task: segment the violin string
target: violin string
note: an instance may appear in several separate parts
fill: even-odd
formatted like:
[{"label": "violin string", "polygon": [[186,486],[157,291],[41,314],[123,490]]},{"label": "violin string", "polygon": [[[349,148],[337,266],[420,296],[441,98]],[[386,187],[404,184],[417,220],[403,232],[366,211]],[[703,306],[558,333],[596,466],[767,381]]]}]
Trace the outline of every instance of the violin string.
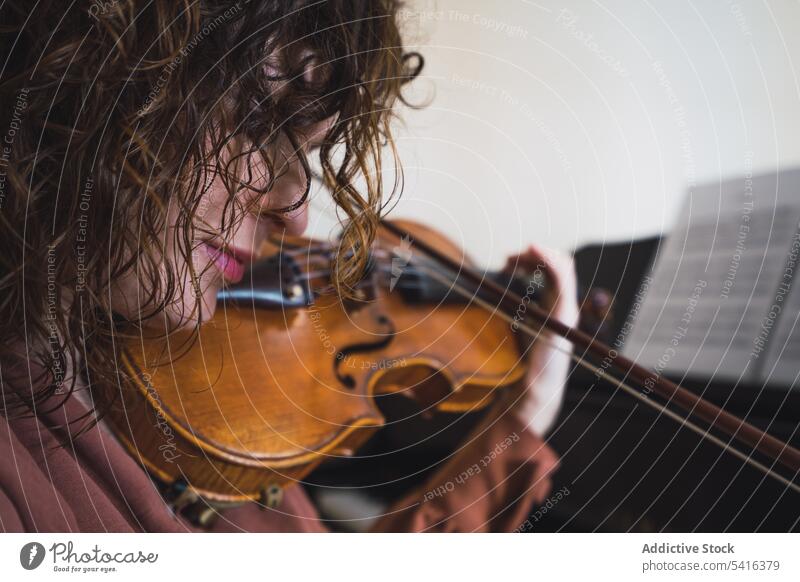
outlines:
[{"label": "violin string", "polygon": [[542,329],[536,330],[523,321],[515,321],[512,317],[457,283],[432,269],[417,263],[418,267],[422,267],[428,275],[451,288],[472,302],[497,315],[508,322],[516,325],[533,339],[539,339],[555,349],[566,354],[579,365],[586,369],[606,378],[619,388],[644,403],[671,418],[683,426],[698,434],[702,439],[714,443],[725,451],[732,454],[746,463],[800,494],[800,486],[749,455],[743,452],[686,418],[676,413],[665,406],[653,401],[642,394],[623,380],[607,374],[596,365],[560,346],[542,334]]},{"label": "violin string", "polygon": [[305,272],[300,275],[295,276],[294,279],[298,281],[306,281],[325,277],[329,277],[331,273],[329,269],[321,269],[321,270]]},{"label": "violin string", "polygon": [[[313,279],[330,277],[333,272],[330,266],[330,256],[319,257],[313,255],[308,251],[308,260],[305,264],[307,267],[312,265],[314,261],[323,260],[325,267],[319,267],[314,270],[304,271],[294,278],[299,281],[308,281]],[[371,253],[371,256],[381,258],[387,258],[392,256],[391,252],[376,247]],[[377,273],[390,273],[392,267],[378,262],[374,269]],[[293,249],[285,252],[288,255],[294,257],[301,255],[301,249]],[[404,282],[404,287],[409,288],[421,288],[420,286]],[[328,250],[325,247],[319,246],[316,251]],[[346,256],[350,256],[353,254],[349,252]]]},{"label": "violin string", "polygon": [[[295,277],[297,280],[302,281],[318,278],[330,277],[332,274],[332,269],[323,267],[312,271],[305,271]],[[377,263],[372,271],[381,274],[386,274],[393,275],[391,265],[381,263]],[[423,289],[427,286],[411,279],[402,283],[403,287],[409,289]],[[372,255],[383,258],[387,258],[394,255],[388,252],[384,254],[376,254]],[[310,260],[307,265],[311,264]],[[326,264],[330,264],[328,261]],[[419,264],[417,261],[415,264]]]},{"label": "violin string", "polygon": [[282,254],[293,257],[297,256],[306,255],[311,256],[319,253],[328,252],[332,252],[332,245],[323,244],[315,246],[303,246],[296,248],[292,248],[282,247]]},{"label": "violin string", "polygon": [[[319,278],[330,277],[332,274],[332,269],[323,267],[313,271],[306,271],[294,277],[299,281],[304,281]],[[374,272],[381,274],[391,274],[391,267],[388,265],[380,264],[375,267]],[[424,288],[424,285],[410,281],[403,281],[403,288],[416,289]]]}]

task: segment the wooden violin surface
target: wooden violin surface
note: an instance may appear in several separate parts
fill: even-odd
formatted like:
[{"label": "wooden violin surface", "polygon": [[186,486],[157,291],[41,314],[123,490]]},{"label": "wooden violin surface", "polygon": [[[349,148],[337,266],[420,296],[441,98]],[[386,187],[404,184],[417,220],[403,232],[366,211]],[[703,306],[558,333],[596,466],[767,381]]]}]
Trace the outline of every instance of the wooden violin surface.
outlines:
[{"label": "wooden violin surface", "polygon": [[[515,384],[524,373],[516,338],[505,320],[468,304],[410,304],[385,285],[375,285],[369,300],[343,300],[332,294],[322,294],[304,308],[271,310],[221,300],[212,321],[201,326],[193,342],[189,332],[173,333],[162,339],[131,343],[124,361],[128,372],[136,381],[137,393],[123,392],[120,404],[112,410],[110,421],[130,451],[155,477],[168,484],[181,479],[200,495],[210,500],[233,501],[265,498],[265,492],[295,483],[326,458],[352,454],[385,422],[377,405],[382,394],[401,392],[417,400],[422,407],[448,413],[476,410],[491,402],[494,389]],[[462,261],[461,250],[436,232],[408,222],[406,228]],[[398,243],[386,238],[377,243],[390,246]]]}]

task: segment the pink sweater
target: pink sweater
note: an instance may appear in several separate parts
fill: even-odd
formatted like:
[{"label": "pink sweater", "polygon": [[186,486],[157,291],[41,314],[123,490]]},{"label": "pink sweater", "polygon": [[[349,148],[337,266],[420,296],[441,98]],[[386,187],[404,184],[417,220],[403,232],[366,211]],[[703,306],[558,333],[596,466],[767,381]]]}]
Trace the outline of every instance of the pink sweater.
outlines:
[{"label": "pink sweater", "polygon": [[[193,525],[172,513],[149,476],[114,437],[99,425],[72,441],[66,422],[87,410],[76,398],[70,398],[64,406],[54,411],[40,412],[39,418],[0,418],[0,532],[181,532],[198,531]],[[376,525],[375,531],[514,531],[526,518],[532,503],[543,501],[550,489],[549,475],[558,463],[552,450],[511,415],[506,415],[456,454],[431,477],[426,484],[395,504]],[[222,511],[210,531],[293,532],[325,532],[313,505],[300,486],[288,488],[279,507],[264,510],[252,503]]]}]

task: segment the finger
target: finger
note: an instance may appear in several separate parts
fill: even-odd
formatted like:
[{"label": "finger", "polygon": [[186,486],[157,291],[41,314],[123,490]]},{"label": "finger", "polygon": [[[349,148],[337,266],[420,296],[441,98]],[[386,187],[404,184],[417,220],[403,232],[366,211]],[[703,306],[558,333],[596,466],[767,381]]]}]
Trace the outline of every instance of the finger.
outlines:
[{"label": "finger", "polygon": [[506,270],[525,271],[529,273],[533,273],[537,270],[544,271],[547,267],[545,258],[540,249],[534,247],[530,247],[523,252],[508,258],[506,264]]},{"label": "finger", "polygon": [[532,245],[533,254],[539,257],[547,276],[554,280],[560,286],[569,283],[575,278],[575,269],[573,257],[569,254],[561,252],[556,250],[539,247]]},{"label": "finger", "polygon": [[514,258],[513,262],[516,266],[514,270],[522,273],[527,276],[531,276],[539,273],[554,284],[558,284],[559,275],[553,267],[553,263],[547,251],[539,246],[531,245],[525,252]]}]

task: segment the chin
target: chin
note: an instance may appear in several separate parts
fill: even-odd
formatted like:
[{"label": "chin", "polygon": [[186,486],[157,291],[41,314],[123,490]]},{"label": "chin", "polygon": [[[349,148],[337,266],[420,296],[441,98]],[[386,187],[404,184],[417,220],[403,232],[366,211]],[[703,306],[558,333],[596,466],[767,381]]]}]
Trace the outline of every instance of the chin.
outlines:
[{"label": "chin", "polygon": [[202,302],[202,310],[194,312],[193,324],[197,325],[199,317],[199,320],[200,325],[207,323],[214,317],[217,307],[217,290],[214,285],[203,293],[200,298]]},{"label": "chin", "polygon": [[214,296],[214,300],[209,305],[205,305],[203,310],[202,315],[200,322],[201,325],[206,323],[210,321],[214,316],[216,312],[216,296]]},{"label": "chin", "polygon": [[[217,305],[216,298],[217,290],[215,288],[205,290],[202,295],[198,296],[191,294],[184,296],[182,304],[175,305],[167,309],[166,313],[170,328],[169,332],[175,332],[190,331],[212,320],[216,312]],[[198,298],[202,303],[202,310],[197,310],[197,304]]]}]

